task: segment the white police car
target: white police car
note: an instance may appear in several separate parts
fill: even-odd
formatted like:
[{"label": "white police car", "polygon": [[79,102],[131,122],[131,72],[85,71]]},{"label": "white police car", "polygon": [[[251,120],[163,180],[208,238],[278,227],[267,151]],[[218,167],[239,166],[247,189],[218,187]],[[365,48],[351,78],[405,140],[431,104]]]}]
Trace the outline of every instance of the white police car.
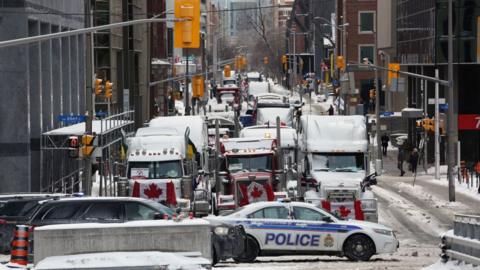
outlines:
[{"label": "white police car", "polygon": [[258,202],[238,209],[234,212],[224,216],[214,217],[208,219],[220,220],[233,224],[239,224],[243,225],[248,235],[246,252],[242,257],[234,259],[239,262],[253,262],[257,256],[284,255],[332,255],[345,256],[352,260],[368,261],[374,254],[395,252],[400,244],[391,229],[380,224],[351,220],[340,220],[329,213],[310,204],[299,202]]}]

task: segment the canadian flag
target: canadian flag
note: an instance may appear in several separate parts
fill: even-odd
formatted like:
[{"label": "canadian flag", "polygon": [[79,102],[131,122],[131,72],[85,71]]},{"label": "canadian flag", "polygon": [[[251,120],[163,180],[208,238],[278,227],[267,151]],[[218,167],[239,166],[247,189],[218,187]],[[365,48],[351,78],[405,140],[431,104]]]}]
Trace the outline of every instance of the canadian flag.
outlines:
[{"label": "canadian flag", "polygon": [[339,216],[343,218],[353,219],[360,220],[364,220],[364,215],[361,206],[361,201],[355,200],[357,201],[349,202],[335,203],[331,203],[330,210],[332,213],[336,213]]},{"label": "canadian flag", "polygon": [[274,201],[275,197],[273,190],[270,184],[267,183],[262,185],[256,182],[252,182],[249,184],[240,184],[240,189],[243,197],[240,202],[240,207],[251,203],[263,201]]},{"label": "canadian flag", "polygon": [[138,197],[150,199],[156,201],[163,201],[169,205],[177,205],[174,183],[172,181],[166,182],[162,182],[143,180],[141,181],[133,181],[132,197]]}]

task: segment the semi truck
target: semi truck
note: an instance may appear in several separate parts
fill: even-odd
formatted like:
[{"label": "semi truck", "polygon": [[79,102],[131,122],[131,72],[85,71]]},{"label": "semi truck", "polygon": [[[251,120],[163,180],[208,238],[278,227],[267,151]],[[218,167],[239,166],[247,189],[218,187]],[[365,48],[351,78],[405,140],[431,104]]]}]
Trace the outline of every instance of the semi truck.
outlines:
[{"label": "semi truck", "polygon": [[368,140],[365,120],[364,116],[328,116],[302,115],[299,127],[299,157],[302,175],[299,179],[298,194],[303,195],[303,199],[335,214],[342,218],[349,218],[377,222],[378,216],[377,201],[369,188],[370,185],[376,184],[375,175],[369,175],[370,162],[368,156]]},{"label": "semi truck", "polygon": [[206,214],[210,211],[210,185],[208,177],[208,138],[206,121],[200,116],[173,116],[169,117],[158,117],[150,121],[147,127],[138,129],[135,137],[129,139],[127,166],[127,177],[129,182],[130,194],[133,196],[150,198],[162,202],[173,207],[179,207],[184,211],[192,211],[199,215]]},{"label": "semi truck", "polygon": [[217,163],[220,170],[217,177],[217,183],[215,184],[216,194],[216,201],[215,210],[216,214],[231,211],[250,203],[262,201],[272,201],[276,199],[275,193],[279,187],[279,175],[284,172],[278,169],[277,161],[278,157],[278,147],[277,140],[267,136],[266,138],[235,138],[221,139],[218,143],[220,149]]}]

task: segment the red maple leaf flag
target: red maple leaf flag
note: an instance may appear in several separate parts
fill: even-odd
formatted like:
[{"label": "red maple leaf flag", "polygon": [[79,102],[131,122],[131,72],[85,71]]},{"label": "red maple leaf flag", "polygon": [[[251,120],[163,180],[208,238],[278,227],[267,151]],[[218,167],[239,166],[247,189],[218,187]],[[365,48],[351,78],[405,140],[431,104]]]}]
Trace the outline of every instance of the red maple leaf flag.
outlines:
[{"label": "red maple leaf flag", "polygon": [[263,193],[263,191],[259,190],[259,189],[256,185],[255,187],[254,185],[253,190],[250,194],[252,197],[253,198],[255,199],[260,198]]},{"label": "red maple leaf flag", "polygon": [[348,217],[348,216],[351,212],[351,210],[347,208],[343,205],[339,207],[340,216],[343,217]]},{"label": "red maple leaf flag", "polygon": [[177,204],[175,190],[174,185],[172,181],[171,181],[166,184],[167,192],[167,201],[166,199],[167,204],[174,205],[176,205]]},{"label": "red maple leaf flag", "polygon": [[150,183],[147,190],[146,188],[143,192],[148,198],[149,199],[157,199],[162,195],[163,191],[162,189],[158,187],[155,183]]}]

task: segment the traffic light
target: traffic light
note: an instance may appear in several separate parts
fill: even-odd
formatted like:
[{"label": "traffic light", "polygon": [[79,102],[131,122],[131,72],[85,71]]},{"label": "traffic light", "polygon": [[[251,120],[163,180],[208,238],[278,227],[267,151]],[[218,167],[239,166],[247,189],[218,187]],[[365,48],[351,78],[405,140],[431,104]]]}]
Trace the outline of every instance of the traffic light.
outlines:
[{"label": "traffic light", "polygon": [[269,62],[269,61],[268,57],[264,57],[263,60],[263,62],[266,66]]},{"label": "traffic light", "polygon": [[70,136],[68,139],[68,145],[69,151],[68,149],[68,154],[70,158],[78,158],[79,142],[79,138],[76,136]]},{"label": "traffic light", "polygon": [[284,64],[287,62],[287,56],[286,55],[282,55],[281,61],[283,65]]},{"label": "traffic light", "polygon": [[236,70],[240,70],[241,68],[241,58],[240,56],[236,56],[235,59],[235,68]]},{"label": "traffic light", "polygon": [[180,19],[182,21],[175,21],[174,26],[174,48],[200,48],[200,0],[175,0],[174,7],[174,14],[176,19]]},{"label": "traffic light", "polygon": [[113,83],[111,83],[108,79],[105,84],[105,97],[108,98],[108,99],[112,97],[112,89]]},{"label": "traffic light", "polygon": [[83,156],[86,157],[90,157],[93,152],[95,147],[94,144],[95,135],[84,134],[82,137],[82,142],[81,151]]},{"label": "traffic light", "polygon": [[102,79],[97,79],[99,78],[95,79],[94,83],[95,95],[100,95],[102,91]]},{"label": "traffic light", "polygon": [[247,64],[247,60],[245,56],[241,56],[241,65],[242,69],[245,68],[246,68]]},{"label": "traffic light", "polygon": [[224,77],[230,77],[231,75],[231,70],[230,65],[225,65],[224,70]]},{"label": "traffic light", "polygon": [[376,95],[376,89],[372,89],[370,90],[369,91],[369,95],[370,99],[375,99]]},{"label": "traffic light", "polygon": [[345,60],[343,56],[337,56],[337,62],[336,60],[337,68],[340,69],[341,71],[345,70]]},{"label": "traffic light", "polygon": [[194,98],[198,98],[203,97],[204,93],[204,85],[203,80],[204,82],[203,76],[199,75],[195,75],[197,76],[193,76],[192,80],[193,84],[192,86],[193,88],[192,95]]},{"label": "traffic light", "polygon": [[398,71],[400,70],[400,66],[399,63],[389,63],[388,66],[389,71],[388,72],[388,84],[390,84],[392,79],[394,78],[398,78],[399,76],[399,75]]}]

